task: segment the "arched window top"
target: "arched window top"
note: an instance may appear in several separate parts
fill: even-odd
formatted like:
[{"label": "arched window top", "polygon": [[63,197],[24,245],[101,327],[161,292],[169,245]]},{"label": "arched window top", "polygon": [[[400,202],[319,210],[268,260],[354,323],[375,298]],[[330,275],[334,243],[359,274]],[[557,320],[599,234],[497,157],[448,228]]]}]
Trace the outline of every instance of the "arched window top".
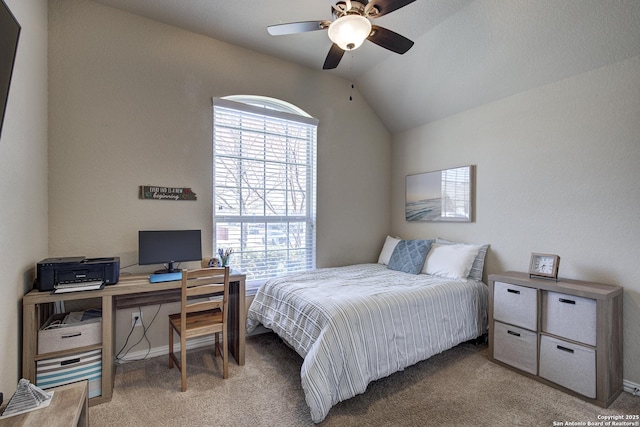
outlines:
[{"label": "arched window top", "polygon": [[213,254],[220,248],[234,248],[234,267],[246,274],[246,288],[255,291],[266,279],[281,274],[315,268],[316,172],[318,121],[299,108],[282,100],[257,96],[236,95],[223,98],[212,97],[213,117]]},{"label": "arched window top", "polygon": [[222,99],[243,103],[255,106],[274,110],[299,115],[305,117],[313,117],[300,108],[292,104],[282,100],[274,98],[254,95],[232,95],[223,97]]}]

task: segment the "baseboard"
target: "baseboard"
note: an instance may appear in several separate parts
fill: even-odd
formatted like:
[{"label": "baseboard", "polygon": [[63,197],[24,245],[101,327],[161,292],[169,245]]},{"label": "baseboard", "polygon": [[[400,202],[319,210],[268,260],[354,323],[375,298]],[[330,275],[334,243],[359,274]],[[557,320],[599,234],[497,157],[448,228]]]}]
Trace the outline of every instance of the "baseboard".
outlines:
[{"label": "baseboard", "polygon": [[[168,355],[168,344],[164,346],[155,347],[149,350],[141,350],[127,353],[126,357],[117,359],[116,363],[121,364],[156,357]],[[192,338],[187,341],[187,350],[213,345],[214,341],[214,335],[196,338]],[[250,333],[246,336],[251,336],[271,332],[271,330],[266,328],[261,325],[259,325]],[[179,352],[179,342],[174,344],[174,352]]]},{"label": "baseboard", "polygon": [[[120,364],[162,356],[167,356],[169,345],[155,347],[148,350],[141,350],[127,353],[126,357],[117,359],[116,363]],[[187,350],[213,345],[214,341],[214,335],[197,338],[192,338],[187,341]],[[174,344],[174,352],[179,352],[179,342]]]},{"label": "baseboard", "polygon": [[623,387],[624,391],[630,393],[635,396],[639,396],[640,398],[640,384],[637,384],[627,380],[623,380]]}]

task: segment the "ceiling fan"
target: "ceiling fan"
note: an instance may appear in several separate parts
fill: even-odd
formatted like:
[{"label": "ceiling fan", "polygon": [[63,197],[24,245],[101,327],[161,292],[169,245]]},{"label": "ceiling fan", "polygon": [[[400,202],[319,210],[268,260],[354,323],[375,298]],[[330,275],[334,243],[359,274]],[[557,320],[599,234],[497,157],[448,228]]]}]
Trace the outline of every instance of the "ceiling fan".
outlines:
[{"label": "ceiling fan", "polygon": [[331,10],[334,20],[305,21],[273,25],[267,27],[269,34],[276,36],[328,29],[328,35],[333,43],[323,65],[323,69],[333,69],[337,67],[345,51],[357,49],[364,41],[368,40],[384,48],[402,55],[413,46],[414,42],[403,36],[385,28],[371,24],[370,20],[385,15],[403,7],[416,0],[340,0],[333,5]]}]

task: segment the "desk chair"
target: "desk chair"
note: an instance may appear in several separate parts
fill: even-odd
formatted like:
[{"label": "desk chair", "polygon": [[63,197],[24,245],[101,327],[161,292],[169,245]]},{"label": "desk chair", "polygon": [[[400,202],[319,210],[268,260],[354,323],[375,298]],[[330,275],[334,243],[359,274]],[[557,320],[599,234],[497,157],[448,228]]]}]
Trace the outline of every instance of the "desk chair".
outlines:
[{"label": "desk chair", "polygon": [[[173,368],[174,363],[181,372],[182,383],[181,390],[185,392],[187,388],[186,377],[186,339],[215,333],[215,356],[222,354],[223,366],[223,379],[228,378],[228,344],[227,319],[229,288],[229,267],[215,268],[188,270],[182,270],[181,312],[169,316],[169,368]],[[180,336],[180,360],[178,360],[174,352],[174,331]],[[222,299],[210,300],[206,298],[211,294],[222,295]],[[222,349],[220,348],[219,335],[222,334]]]}]

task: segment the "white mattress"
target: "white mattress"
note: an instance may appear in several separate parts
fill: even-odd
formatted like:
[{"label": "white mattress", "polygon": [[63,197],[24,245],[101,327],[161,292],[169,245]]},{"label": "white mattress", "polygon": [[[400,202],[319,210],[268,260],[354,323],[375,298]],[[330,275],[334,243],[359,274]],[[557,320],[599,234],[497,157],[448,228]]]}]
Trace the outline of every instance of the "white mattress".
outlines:
[{"label": "white mattress", "polygon": [[251,332],[259,323],[271,329],[296,350],[304,359],[301,371],[301,382],[313,422],[321,422],[336,403],[364,392],[369,383],[485,333],[487,328],[487,308],[488,290],[484,283],[467,279],[454,280],[437,278],[426,274],[414,275],[394,271],[381,264],[362,264],[345,267],[328,268],[293,274],[270,280],[259,289],[249,310],[246,331]]}]

